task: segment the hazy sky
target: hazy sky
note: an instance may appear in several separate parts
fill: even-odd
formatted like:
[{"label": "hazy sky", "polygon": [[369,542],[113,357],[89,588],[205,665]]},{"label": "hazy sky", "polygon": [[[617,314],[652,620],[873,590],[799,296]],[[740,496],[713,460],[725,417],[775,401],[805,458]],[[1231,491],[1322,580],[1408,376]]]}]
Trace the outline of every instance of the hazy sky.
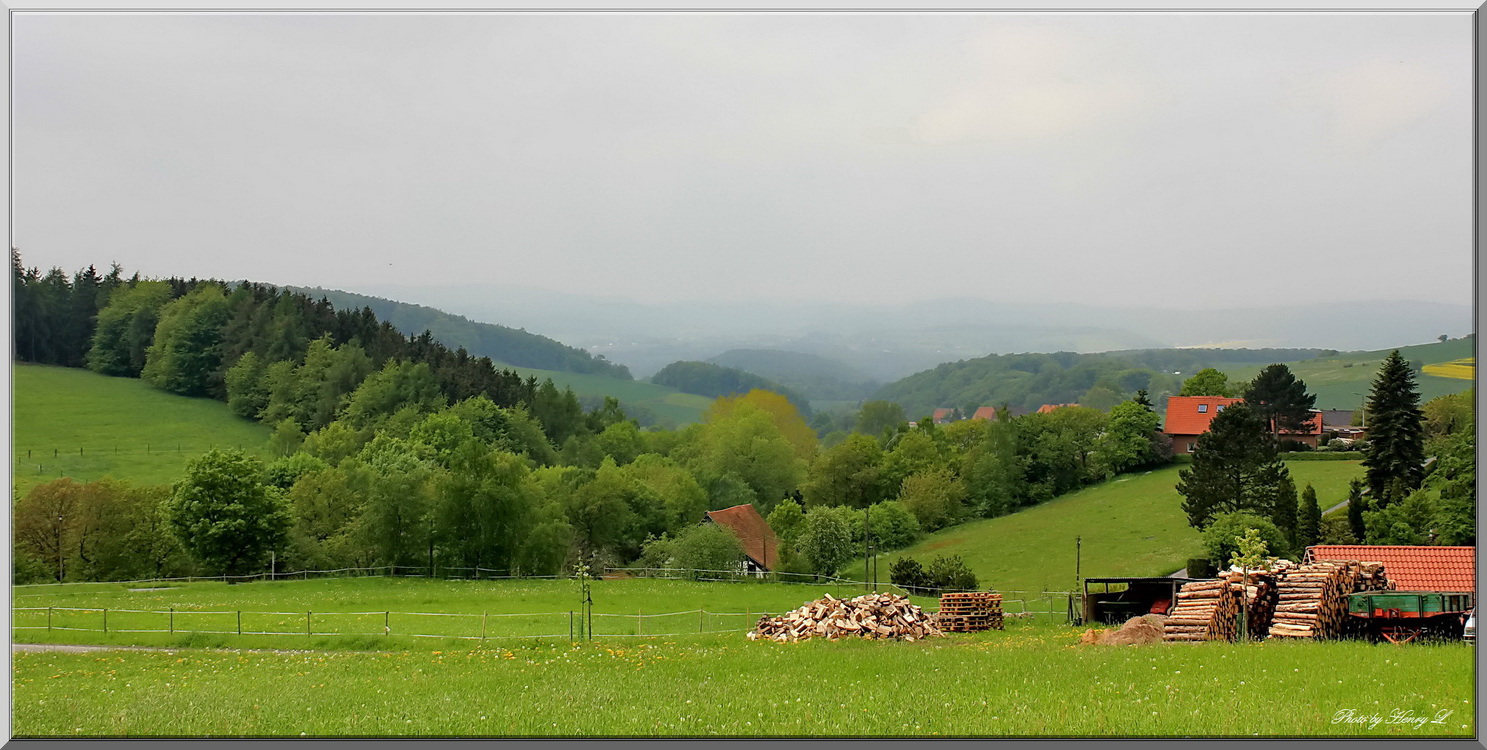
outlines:
[{"label": "hazy sky", "polygon": [[14,238],[28,265],[75,268],[114,261],[148,276],[189,275],[356,289],[384,283],[495,283],[651,300],[720,299],[917,300],[952,296],[1144,306],[1229,306],[1381,298],[1471,303],[1471,19],[1469,15],[481,15],[435,16],[34,15],[14,14]]}]

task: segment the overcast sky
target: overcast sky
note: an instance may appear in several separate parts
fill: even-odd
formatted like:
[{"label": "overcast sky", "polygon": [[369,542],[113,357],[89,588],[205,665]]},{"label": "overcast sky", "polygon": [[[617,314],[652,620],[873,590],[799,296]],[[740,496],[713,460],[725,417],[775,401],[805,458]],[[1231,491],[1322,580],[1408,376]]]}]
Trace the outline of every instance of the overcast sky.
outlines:
[{"label": "overcast sky", "polygon": [[14,243],[29,265],[69,269],[114,261],[148,276],[182,275],[359,289],[390,283],[516,285],[652,301],[689,299],[883,301],[947,297],[1205,307],[1381,298],[1471,303],[1471,19],[1470,15],[826,15],[94,16],[13,14]]}]

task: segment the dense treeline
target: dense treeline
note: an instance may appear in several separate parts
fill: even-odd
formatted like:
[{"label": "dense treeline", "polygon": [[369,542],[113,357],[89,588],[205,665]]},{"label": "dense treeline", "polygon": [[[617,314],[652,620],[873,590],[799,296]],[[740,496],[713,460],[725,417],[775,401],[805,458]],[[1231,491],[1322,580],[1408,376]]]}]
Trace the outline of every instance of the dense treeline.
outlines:
[{"label": "dense treeline", "polygon": [[325,297],[337,308],[352,309],[366,308],[408,336],[430,330],[435,339],[450,347],[463,348],[477,356],[486,356],[509,365],[567,372],[595,374],[629,380],[633,377],[626,366],[608,361],[603,355],[594,355],[543,336],[504,326],[477,322],[433,308],[336,290],[313,288],[294,288],[314,298]]},{"label": "dense treeline", "polygon": [[1155,404],[1164,405],[1168,396],[1177,394],[1183,380],[1173,372],[1191,372],[1215,362],[1282,362],[1337,354],[1336,350],[1310,349],[1163,349],[1084,354],[1071,353],[994,355],[939,365],[882,387],[872,398],[899,403],[912,414],[925,414],[938,407],[957,408],[968,415],[978,406],[1006,404],[1022,410],[1034,410],[1044,404],[1076,403],[1106,411],[1126,394],[1145,389]]},{"label": "dense treeline", "polygon": [[706,362],[746,371],[771,380],[809,399],[824,400],[859,401],[868,397],[882,385],[865,374],[841,362],[817,355],[791,351],[760,349],[733,349],[711,358]]},{"label": "dense treeline", "polygon": [[678,361],[669,364],[649,378],[652,383],[674,388],[683,392],[715,398],[744,393],[756,389],[766,390],[784,395],[803,413],[810,416],[810,409],[808,400],[784,386],[761,376],[735,368],[700,361]]}]

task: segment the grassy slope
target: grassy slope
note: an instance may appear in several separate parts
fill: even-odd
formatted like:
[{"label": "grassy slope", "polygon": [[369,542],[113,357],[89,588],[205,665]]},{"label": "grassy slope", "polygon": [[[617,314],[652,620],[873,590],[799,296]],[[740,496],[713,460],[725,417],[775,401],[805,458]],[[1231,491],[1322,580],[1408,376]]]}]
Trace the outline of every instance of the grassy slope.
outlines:
[{"label": "grassy slope", "polygon": [[80,369],[18,364],[13,367],[13,438],[15,483],[21,493],[36,484],[63,476],[89,482],[107,476],[142,484],[168,484],[180,477],[187,460],[213,447],[239,447],[261,455],[271,431],[265,426],[233,415],[224,403],[208,399],[186,398],[162,392],[137,379],[108,377]]},{"label": "grassy slope", "polygon": [[578,396],[613,396],[623,403],[642,406],[650,410],[661,420],[669,420],[678,426],[700,421],[713,400],[707,397],[683,393],[673,388],[636,381],[626,381],[598,375],[571,373],[520,367],[501,364],[500,367],[512,369],[525,377],[535,377],[540,382],[550,377],[558,388],[571,387]]},{"label": "grassy slope", "polygon": [[[1307,384],[1309,391],[1317,395],[1316,407],[1326,409],[1358,409],[1363,402],[1383,360],[1393,349],[1370,352],[1344,353],[1338,356],[1287,363],[1288,367]],[[1472,340],[1461,339],[1422,345],[1398,347],[1402,357],[1425,365],[1449,362],[1473,355]],[[1462,392],[1471,387],[1473,381],[1420,374],[1417,378],[1422,403],[1438,396]],[[1264,365],[1218,367],[1235,381],[1252,379]]]},{"label": "grassy slope", "polygon": [[[1139,475],[1121,477],[1004,517],[970,522],[931,534],[910,548],[878,558],[878,579],[886,581],[891,562],[905,555],[926,563],[937,554],[959,554],[977,574],[982,585],[1006,592],[1066,591],[1076,586],[1075,536],[1080,537],[1080,576],[1164,576],[1185,566],[1187,559],[1202,553],[1198,532],[1190,527],[1180,505],[1182,497],[1175,490],[1179,466],[1171,466]],[[1288,464],[1299,489],[1311,482],[1324,509],[1346,498],[1348,479],[1362,474],[1359,463],[1339,461],[1295,461]],[[843,575],[860,579],[863,570],[860,561]]]}]

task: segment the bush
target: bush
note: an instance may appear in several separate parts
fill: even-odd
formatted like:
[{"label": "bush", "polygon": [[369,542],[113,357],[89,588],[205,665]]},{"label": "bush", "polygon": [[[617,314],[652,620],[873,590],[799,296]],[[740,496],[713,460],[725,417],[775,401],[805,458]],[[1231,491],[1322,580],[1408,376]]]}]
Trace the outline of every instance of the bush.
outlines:
[{"label": "bush", "polygon": [[48,582],[55,579],[55,571],[49,569],[47,565],[33,555],[18,551],[13,551],[13,585]]},{"label": "bush", "polygon": [[1330,450],[1320,452],[1314,451],[1290,453],[1283,456],[1285,461],[1300,461],[1304,460],[1315,461],[1354,461],[1361,460],[1364,454],[1356,450],[1338,451]]},{"label": "bush", "polygon": [[1189,578],[1209,578],[1214,577],[1216,571],[1211,561],[1205,558],[1192,558],[1187,561],[1186,572]]},{"label": "bush", "polygon": [[691,527],[682,532],[675,540],[675,555],[679,566],[695,572],[691,575],[698,577],[697,571],[731,571],[739,569],[744,557],[737,540],[732,533],[714,524],[708,523]]},{"label": "bush", "polygon": [[1309,452],[1313,450],[1312,446],[1304,442],[1293,440],[1281,440],[1280,450],[1283,452]]},{"label": "bush", "polygon": [[978,588],[979,583],[977,578],[958,554],[949,556],[938,556],[931,561],[926,572],[934,589],[941,590],[974,590]]},{"label": "bush", "polygon": [[890,567],[890,581],[896,586],[912,592],[917,590],[930,588],[931,583],[930,578],[921,564],[915,559],[908,557],[903,557],[893,563]]},{"label": "bush", "polygon": [[1289,553],[1290,544],[1283,533],[1269,520],[1248,512],[1236,512],[1217,515],[1202,535],[1202,541],[1212,563],[1221,570],[1229,567],[1231,558],[1237,549],[1237,539],[1251,529],[1258,530],[1261,540],[1265,542],[1269,554],[1273,556],[1283,556]]}]

